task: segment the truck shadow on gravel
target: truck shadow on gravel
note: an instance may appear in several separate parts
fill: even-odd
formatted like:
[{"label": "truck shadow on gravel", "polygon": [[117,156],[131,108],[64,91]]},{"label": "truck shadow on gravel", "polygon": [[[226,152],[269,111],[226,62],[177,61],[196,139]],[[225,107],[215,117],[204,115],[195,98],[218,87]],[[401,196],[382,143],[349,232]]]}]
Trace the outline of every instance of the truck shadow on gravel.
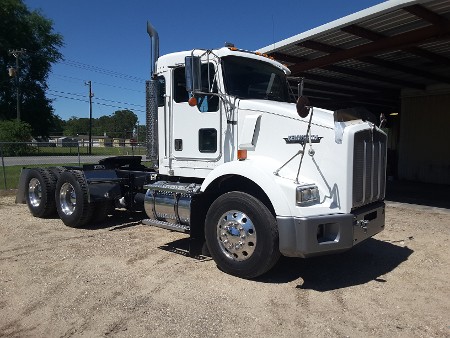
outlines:
[{"label": "truck shadow on gravel", "polygon": [[131,212],[124,210],[117,210],[111,215],[110,215],[104,220],[100,222],[90,223],[78,228],[88,230],[95,230],[108,229],[109,231],[113,231],[135,226],[142,225],[142,220],[146,217],[145,213],[141,212]]},{"label": "truck shadow on gravel", "polygon": [[[384,276],[406,261],[414,251],[406,246],[400,246],[392,242],[371,238],[346,252],[339,254],[309,258],[309,259],[281,257],[273,269],[261,277],[254,279],[255,282],[281,284],[299,281],[295,288],[319,291],[329,291],[363,284],[374,281],[382,283],[388,282],[388,277]],[[100,223],[83,228],[93,230],[106,229],[113,231],[140,225],[145,217],[145,213],[132,213],[125,211],[116,211],[113,216],[109,216],[106,220]],[[159,249],[172,253],[189,257],[189,238],[182,238],[159,247]],[[212,260],[207,256],[200,255],[192,258],[196,260]],[[407,243],[410,238],[398,242]]]},{"label": "truck shadow on gravel", "polygon": [[305,259],[282,257],[277,264],[271,271],[257,279],[255,281],[266,283],[286,283],[294,281],[298,279],[302,279],[296,287],[302,289],[306,289],[318,291],[329,291],[367,283],[373,281],[383,283],[388,281],[388,277],[384,276],[406,261],[413,252],[410,248],[398,246],[391,243],[371,238],[363,243],[344,253],[335,255],[323,256]]},{"label": "truck shadow on gravel", "polygon": [[[322,292],[345,288],[374,281],[382,283],[388,282],[388,277],[384,276],[406,261],[414,251],[407,247],[395,245],[395,242],[382,241],[372,238],[350,250],[341,254],[316,257],[306,259],[298,258],[281,257],[273,269],[261,277],[254,279],[255,282],[281,284],[293,282],[298,280],[299,284],[295,288],[313,290]],[[183,238],[169,243],[158,248],[166,251],[189,257],[189,238]],[[198,260],[208,260],[212,258],[200,255],[192,258]],[[406,243],[409,239],[399,241]]]}]

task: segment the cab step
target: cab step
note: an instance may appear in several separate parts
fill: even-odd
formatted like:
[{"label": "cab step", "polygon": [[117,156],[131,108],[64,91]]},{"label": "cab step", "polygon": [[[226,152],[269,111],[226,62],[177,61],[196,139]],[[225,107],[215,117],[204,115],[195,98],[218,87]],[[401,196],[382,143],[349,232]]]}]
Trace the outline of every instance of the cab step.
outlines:
[{"label": "cab step", "polygon": [[190,226],[186,225],[167,222],[153,219],[146,219],[142,220],[142,224],[154,226],[161,228],[178,232],[187,233],[191,232],[190,231]]}]

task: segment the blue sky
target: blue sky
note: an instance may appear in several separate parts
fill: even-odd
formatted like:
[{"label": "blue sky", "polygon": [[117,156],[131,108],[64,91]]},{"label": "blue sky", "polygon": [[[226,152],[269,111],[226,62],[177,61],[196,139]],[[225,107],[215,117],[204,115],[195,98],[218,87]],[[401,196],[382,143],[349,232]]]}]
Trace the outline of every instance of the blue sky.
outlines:
[{"label": "blue sky", "polygon": [[276,1],[256,0],[199,1],[159,0],[23,0],[30,9],[39,9],[43,15],[53,21],[55,30],[64,37],[65,46],[61,50],[65,60],[53,66],[48,82],[49,86],[48,97],[54,99],[55,113],[65,120],[71,117],[89,117],[88,90],[85,81],[91,80],[94,95],[93,118],[108,115],[119,109],[128,108],[138,115],[140,124],[145,124],[145,80],[149,78],[149,64],[150,44],[146,29],[146,21],[150,20],[159,33],[161,54],[196,48],[221,48],[225,42],[231,42],[241,49],[255,50],[350,14],[383,2],[379,0],[317,0],[313,1],[295,0]]}]

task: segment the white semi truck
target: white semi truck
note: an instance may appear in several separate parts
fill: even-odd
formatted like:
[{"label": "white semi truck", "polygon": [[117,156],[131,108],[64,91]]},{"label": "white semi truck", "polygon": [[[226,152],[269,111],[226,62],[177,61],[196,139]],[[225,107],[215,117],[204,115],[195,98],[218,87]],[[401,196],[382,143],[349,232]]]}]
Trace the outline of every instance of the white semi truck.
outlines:
[{"label": "white semi truck", "polygon": [[147,83],[147,158],[153,164],[150,168],[141,164],[141,156],[113,157],[81,167],[26,168],[22,171],[17,200],[26,203],[34,217],[45,217],[56,212],[67,226],[79,227],[102,221],[115,207],[147,213],[142,223],[190,234],[190,254],[195,255],[207,250],[220,269],[230,274],[245,278],[254,278],[270,270],[281,255],[292,257],[307,257],[344,251],[385,229],[386,134],[372,122],[359,118],[349,111],[330,111],[309,106],[308,100],[299,94],[294,98],[287,77],[290,73],[287,67],[264,55],[238,49],[231,45],[215,50],[195,50],[160,56],[157,31],[148,22],[147,29],[152,41],[152,57],[151,78]]}]

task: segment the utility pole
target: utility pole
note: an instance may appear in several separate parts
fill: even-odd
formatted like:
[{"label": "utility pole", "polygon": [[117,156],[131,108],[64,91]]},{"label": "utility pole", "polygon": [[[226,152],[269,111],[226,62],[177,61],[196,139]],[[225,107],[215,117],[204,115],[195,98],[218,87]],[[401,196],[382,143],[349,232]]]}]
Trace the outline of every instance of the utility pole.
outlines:
[{"label": "utility pole", "polygon": [[137,120],[136,131],[136,143],[138,146],[139,140],[139,120]]},{"label": "utility pole", "polygon": [[91,146],[92,148],[92,97],[94,96],[92,92],[92,83],[90,80],[84,83],[89,86],[89,103],[90,107],[89,112],[89,145],[88,152],[90,156],[92,154],[91,150],[92,152]]},{"label": "utility pole", "polygon": [[19,122],[21,118],[20,109],[20,90],[19,86],[20,66],[20,56],[26,53],[26,50],[22,48],[23,49],[17,50],[10,50],[8,54],[13,55],[16,59],[16,67],[14,71],[10,71],[10,76],[14,76],[15,77],[16,89],[16,97],[17,119]]}]

